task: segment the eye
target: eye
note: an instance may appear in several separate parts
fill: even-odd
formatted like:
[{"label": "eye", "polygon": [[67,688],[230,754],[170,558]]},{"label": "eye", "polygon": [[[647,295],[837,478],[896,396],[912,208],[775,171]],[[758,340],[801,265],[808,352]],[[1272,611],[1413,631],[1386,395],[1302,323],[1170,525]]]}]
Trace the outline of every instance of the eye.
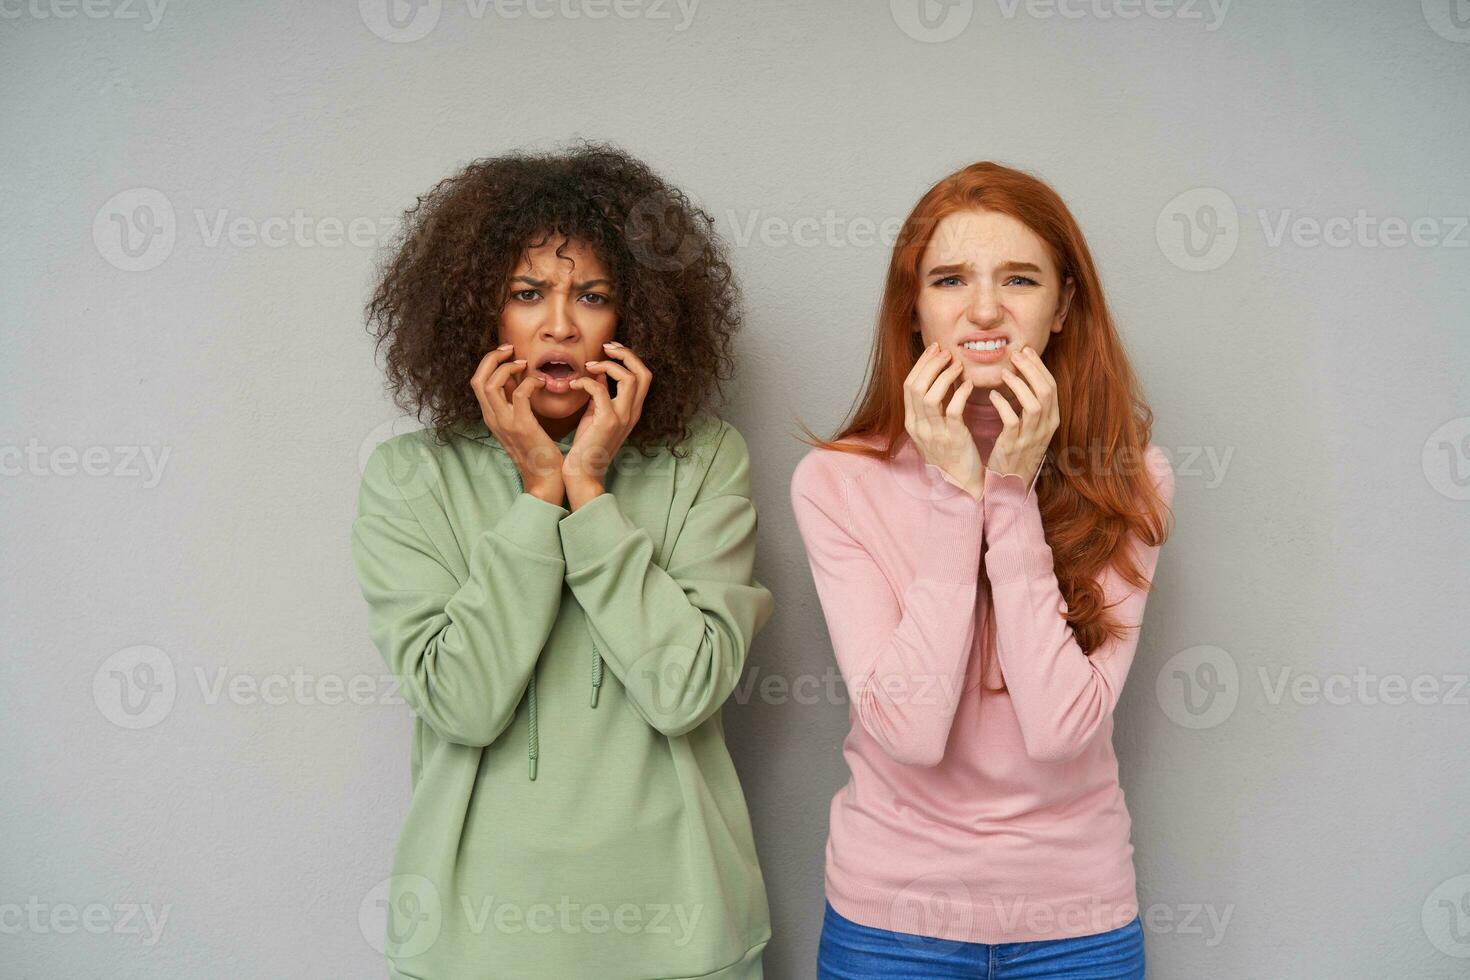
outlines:
[{"label": "eye", "polygon": [[1039,285],[1036,281],[1028,277],[1017,274],[1009,278],[1006,282],[1008,284],[1013,281],[1018,280],[1024,283],[1032,285]]},{"label": "eye", "polygon": [[591,305],[604,305],[610,302],[610,298],[606,294],[594,292],[590,292],[580,297],[585,301],[590,301]]},{"label": "eye", "polygon": [[932,285],[959,284],[960,282],[960,277],[956,275],[949,275],[941,278],[935,281]]},{"label": "eye", "polygon": [[528,288],[513,292],[511,295],[513,299],[522,302],[531,302],[540,297],[537,289]]}]

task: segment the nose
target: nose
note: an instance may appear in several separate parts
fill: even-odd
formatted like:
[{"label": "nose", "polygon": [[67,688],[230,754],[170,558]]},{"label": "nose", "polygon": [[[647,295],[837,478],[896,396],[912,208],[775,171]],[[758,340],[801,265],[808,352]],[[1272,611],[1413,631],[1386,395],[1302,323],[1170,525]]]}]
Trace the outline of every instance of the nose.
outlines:
[{"label": "nose", "polygon": [[966,312],[969,320],[981,328],[993,326],[1001,317],[1001,310],[995,290],[982,284],[976,286],[971,295]]},{"label": "nose", "polygon": [[574,320],[572,304],[564,294],[558,292],[553,294],[547,305],[548,316],[543,326],[542,334],[545,339],[557,343],[563,343],[576,338],[578,331]]}]

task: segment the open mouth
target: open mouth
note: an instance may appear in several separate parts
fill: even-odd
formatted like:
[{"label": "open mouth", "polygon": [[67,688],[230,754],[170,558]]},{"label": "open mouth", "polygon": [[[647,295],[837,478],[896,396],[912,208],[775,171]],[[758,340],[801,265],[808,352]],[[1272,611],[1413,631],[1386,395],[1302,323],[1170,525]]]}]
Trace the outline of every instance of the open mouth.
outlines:
[{"label": "open mouth", "polygon": [[572,361],[557,355],[550,355],[536,367],[536,373],[546,380],[545,390],[554,393],[564,393],[570,391],[570,382],[580,374],[578,367]]}]

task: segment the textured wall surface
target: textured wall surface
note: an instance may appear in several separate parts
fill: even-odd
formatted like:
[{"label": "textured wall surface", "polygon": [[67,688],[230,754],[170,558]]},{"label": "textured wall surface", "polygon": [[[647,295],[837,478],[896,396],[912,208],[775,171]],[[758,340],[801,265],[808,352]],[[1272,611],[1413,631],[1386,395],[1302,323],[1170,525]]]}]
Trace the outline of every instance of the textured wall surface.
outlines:
[{"label": "textured wall surface", "polygon": [[376,258],[414,196],[470,158],[582,136],[615,140],[685,187],[717,219],[744,287],[748,317],[727,415],[750,442],[761,518],[759,574],[779,605],[724,716],[755,820],[777,930],[765,963],[776,980],[813,976],[828,805],[847,775],[839,750],[848,712],[786,497],[800,420],[830,434],[860,386],[892,228],[934,178],[980,158],[1031,169],[1061,191],[1086,231],[1177,477],[1176,532],[1164,550],[1141,647],[1118,711],[1116,739],[1130,809],[1152,978],[1455,977],[1470,971],[1470,870],[1465,555],[1470,552],[1470,112],[1470,24],[1456,0],[1372,4],[987,0],[793,3],[705,0],[448,0],[184,5],[17,0],[0,4],[0,499],[4,500],[0,669],[0,974],[10,977],[382,976],[374,917],[407,799],[409,719],[371,642],[347,547],[361,460],[398,425],[361,320]]}]

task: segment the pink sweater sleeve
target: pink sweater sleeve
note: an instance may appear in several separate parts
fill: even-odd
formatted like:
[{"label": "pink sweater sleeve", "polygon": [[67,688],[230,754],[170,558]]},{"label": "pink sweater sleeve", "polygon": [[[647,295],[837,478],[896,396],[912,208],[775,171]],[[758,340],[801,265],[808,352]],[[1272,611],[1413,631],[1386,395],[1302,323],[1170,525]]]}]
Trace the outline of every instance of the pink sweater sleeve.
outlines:
[{"label": "pink sweater sleeve", "polygon": [[961,489],[893,515],[896,527],[924,557],[923,572],[911,582],[890,584],[863,544],[853,536],[849,520],[848,479],[813,451],[798,464],[791,481],[791,501],[840,671],[861,726],[891,758],[908,765],[935,766],[943,758],[974,641],[983,510],[981,504]]},{"label": "pink sweater sleeve", "polygon": [[[1104,601],[1127,629],[1123,639],[1110,639],[1089,657],[1081,649],[1068,622],[1035,494],[1022,487],[1022,477],[986,470],[984,499],[985,563],[996,624],[996,651],[1029,756],[1037,761],[1068,761],[1081,753],[1114,710],[1136,651],[1148,591],[1133,588],[1111,567],[1102,575]],[[1173,502],[1174,474],[1162,450],[1149,446],[1149,470],[1166,503]],[[1128,540],[1144,577],[1152,580],[1160,549],[1146,545],[1135,535]]]}]

